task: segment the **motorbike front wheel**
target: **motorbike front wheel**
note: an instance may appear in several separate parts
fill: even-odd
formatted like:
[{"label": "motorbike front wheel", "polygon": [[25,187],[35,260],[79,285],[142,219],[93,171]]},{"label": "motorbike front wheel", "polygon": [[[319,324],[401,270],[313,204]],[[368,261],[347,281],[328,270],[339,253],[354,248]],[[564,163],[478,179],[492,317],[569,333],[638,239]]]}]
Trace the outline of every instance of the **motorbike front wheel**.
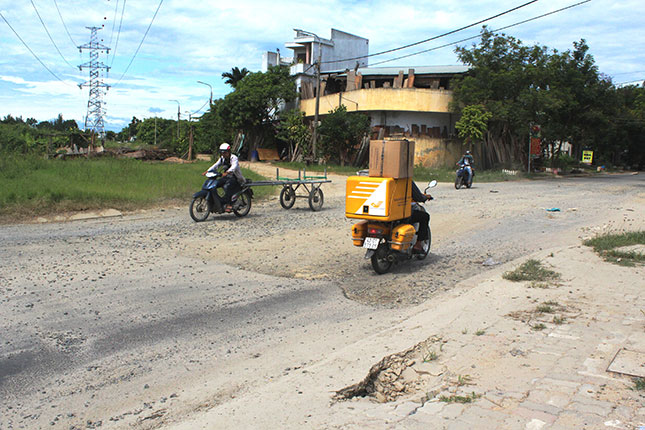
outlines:
[{"label": "motorbike front wheel", "polygon": [[381,246],[376,251],[371,258],[371,263],[373,268],[376,273],[380,274],[384,274],[388,272],[392,266],[392,262],[387,258],[387,246]]},{"label": "motorbike front wheel", "polygon": [[457,176],[455,182],[455,187],[457,190],[460,189],[462,182],[462,180],[460,176]]},{"label": "motorbike front wheel", "polygon": [[193,198],[190,204],[189,211],[191,218],[196,222],[200,222],[204,221],[208,218],[210,211],[209,203],[205,196],[201,196]]},{"label": "motorbike front wheel", "polygon": [[233,211],[237,217],[242,217],[248,214],[251,208],[251,198],[248,192],[244,192],[238,196],[237,200],[233,206]]}]

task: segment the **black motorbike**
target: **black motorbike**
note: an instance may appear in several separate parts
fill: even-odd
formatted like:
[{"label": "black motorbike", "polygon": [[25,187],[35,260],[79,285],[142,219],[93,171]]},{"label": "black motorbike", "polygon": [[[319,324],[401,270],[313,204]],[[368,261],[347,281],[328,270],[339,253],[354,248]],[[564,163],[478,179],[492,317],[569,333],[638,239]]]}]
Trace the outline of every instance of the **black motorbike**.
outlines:
[{"label": "black motorbike", "polygon": [[[464,163],[458,165],[460,168],[456,171],[455,188],[459,189],[463,186],[468,187],[466,188],[471,188],[473,179],[475,173],[470,164]],[[468,177],[468,169],[471,173],[470,176],[470,180]]]},{"label": "black motorbike", "polygon": [[[192,219],[197,222],[201,222],[206,220],[211,212],[220,214],[225,212],[225,205],[223,197],[224,191],[219,185],[219,180],[223,177],[221,173],[209,172],[205,174],[207,178],[203,185],[201,190],[194,194],[189,208],[189,212]],[[247,215],[250,211],[253,192],[247,182],[241,185],[241,189],[232,196],[231,200],[232,210],[235,215],[239,217]]]}]

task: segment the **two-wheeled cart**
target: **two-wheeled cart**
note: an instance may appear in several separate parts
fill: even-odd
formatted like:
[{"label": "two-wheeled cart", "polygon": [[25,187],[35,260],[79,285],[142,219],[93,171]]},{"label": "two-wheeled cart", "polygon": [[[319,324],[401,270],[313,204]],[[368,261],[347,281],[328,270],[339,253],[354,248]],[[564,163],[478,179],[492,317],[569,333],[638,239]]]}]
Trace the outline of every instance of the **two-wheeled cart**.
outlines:
[{"label": "two-wheeled cart", "polygon": [[[322,208],[324,200],[324,195],[321,189],[321,184],[332,182],[327,177],[327,171],[325,167],[324,176],[307,175],[306,169],[298,170],[298,178],[280,177],[279,168],[276,168],[276,180],[272,181],[256,181],[246,182],[249,187],[262,186],[282,186],[279,199],[281,205],[284,209],[288,209],[292,208],[297,198],[307,198],[309,206],[312,211],[318,211]],[[299,189],[301,193],[298,194]]]}]

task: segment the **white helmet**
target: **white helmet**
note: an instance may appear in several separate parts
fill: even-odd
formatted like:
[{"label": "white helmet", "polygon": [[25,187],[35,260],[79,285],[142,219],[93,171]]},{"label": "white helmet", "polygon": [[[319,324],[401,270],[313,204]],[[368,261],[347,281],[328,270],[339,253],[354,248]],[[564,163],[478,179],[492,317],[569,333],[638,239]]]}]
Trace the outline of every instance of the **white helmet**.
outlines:
[{"label": "white helmet", "polygon": [[231,146],[227,143],[222,143],[219,148],[219,152],[221,153],[223,152],[230,151],[231,150]]}]

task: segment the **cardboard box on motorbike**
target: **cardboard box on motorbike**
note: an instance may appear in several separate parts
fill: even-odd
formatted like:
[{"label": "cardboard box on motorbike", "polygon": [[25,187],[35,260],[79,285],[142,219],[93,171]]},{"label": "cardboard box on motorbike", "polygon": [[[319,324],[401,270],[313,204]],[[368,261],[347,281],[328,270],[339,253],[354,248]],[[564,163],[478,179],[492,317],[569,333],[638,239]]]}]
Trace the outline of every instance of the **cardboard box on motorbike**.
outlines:
[{"label": "cardboard box on motorbike", "polygon": [[402,140],[380,140],[370,142],[370,152],[369,177],[363,176],[352,176],[347,179],[346,192],[346,217],[359,219],[385,221],[392,221],[409,217],[411,213],[411,185],[414,163],[414,141]]}]

